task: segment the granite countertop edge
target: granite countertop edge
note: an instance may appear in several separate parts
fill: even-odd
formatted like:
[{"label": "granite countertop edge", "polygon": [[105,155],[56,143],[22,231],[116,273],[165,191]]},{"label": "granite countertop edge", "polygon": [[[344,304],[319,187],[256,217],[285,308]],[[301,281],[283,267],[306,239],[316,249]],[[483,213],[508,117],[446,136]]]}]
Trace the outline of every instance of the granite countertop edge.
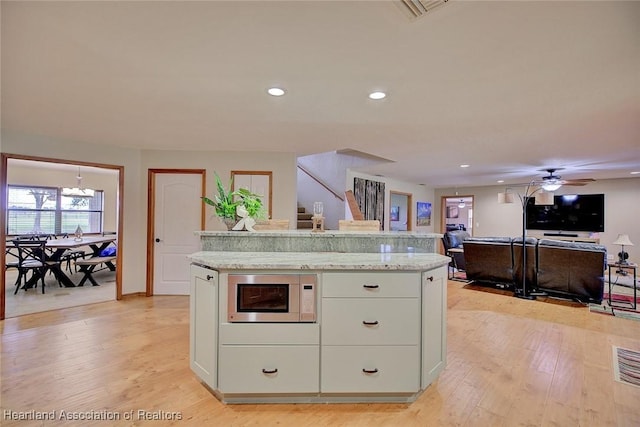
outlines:
[{"label": "granite countertop edge", "polygon": [[252,232],[245,231],[205,230],[203,231],[194,231],[195,235],[201,236],[226,236],[255,238],[268,237],[294,237],[331,238],[366,236],[369,237],[373,236],[382,237],[405,238],[441,238],[443,234],[433,233],[410,232],[382,231],[350,231],[326,230],[323,232],[316,232],[296,230],[264,230]]},{"label": "granite countertop edge", "polygon": [[188,256],[192,263],[223,270],[228,269],[232,270],[243,269],[280,270],[371,270],[394,271],[418,271],[429,270],[447,265],[451,258],[439,254],[427,253],[346,253],[323,252],[313,253],[283,252],[274,253],[268,252],[223,252],[201,251]]}]

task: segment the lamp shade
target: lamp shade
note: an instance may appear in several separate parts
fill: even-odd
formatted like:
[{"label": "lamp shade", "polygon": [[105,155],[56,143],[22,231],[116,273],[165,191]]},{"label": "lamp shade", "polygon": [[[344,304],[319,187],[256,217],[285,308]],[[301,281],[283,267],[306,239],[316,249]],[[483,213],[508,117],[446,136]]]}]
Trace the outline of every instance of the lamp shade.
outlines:
[{"label": "lamp shade", "polygon": [[503,203],[507,204],[514,203],[514,193],[508,192],[502,192],[498,193],[498,203]]},{"label": "lamp shade", "polygon": [[554,193],[552,192],[543,191],[535,195],[535,205],[554,205]]},{"label": "lamp shade", "polygon": [[628,235],[626,234],[619,234],[616,240],[612,243],[615,245],[634,246],[634,245],[630,240]]}]

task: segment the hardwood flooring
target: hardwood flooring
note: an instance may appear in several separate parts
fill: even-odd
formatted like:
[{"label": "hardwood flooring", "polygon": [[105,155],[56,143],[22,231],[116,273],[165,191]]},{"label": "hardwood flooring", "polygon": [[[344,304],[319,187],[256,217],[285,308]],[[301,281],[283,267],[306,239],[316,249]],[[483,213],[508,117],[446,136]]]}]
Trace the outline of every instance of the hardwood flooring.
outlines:
[{"label": "hardwood flooring", "polygon": [[[586,307],[552,301],[526,301],[454,282],[448,282],[448,366],[439,379],[412,404],[303,404],[223,405],[201,385],[190,370],[188,361],[189,319],[187,297],[162,296],[149,298],[139,297],[23,316],[0,322],[1,344],[1,379],[0,422],[2,426],[76,425],[80,426],[179,425],[208,426],[567,426],[640,426],[640,388],[613,381],[611,345],[640,350],[640,322],[592,313]],[[43,414],[55,410],[53,421],[12,421],[11,416]],[[60,419],[64,414],[121,417],[117,420],[101,421]]]}]

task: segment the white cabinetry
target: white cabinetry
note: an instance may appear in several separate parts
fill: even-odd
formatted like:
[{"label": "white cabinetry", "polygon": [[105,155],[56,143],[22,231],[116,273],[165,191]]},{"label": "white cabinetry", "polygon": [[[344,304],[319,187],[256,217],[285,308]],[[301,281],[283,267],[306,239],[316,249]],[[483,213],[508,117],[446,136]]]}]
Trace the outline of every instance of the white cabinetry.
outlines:
[{"label": "white cabinetry", "polygon": [[191,266],[190,361],[192,371],[226,403],[295,402],[411,402],[434,381],[446,365],[446,263],[444,266],[429,270],[331,270],[319,272],[318,319],[317,323],[227,323],[226,281],[230,270],[214,270],[195,265]]},{"label": "white cabinetry", "polygon": [[434,270],[422,273],[422,388],[425,388],[434,381],[446,366],[446,351],[447,295],[446,268],[442,267]]},{"label": "white cabinetry", "polygon": [[419,272],[351,272],[341,273],[324,272],[322,281],[321,382],[321,393],[417,393],[420,389],[420,358],[420,307],[421,277]]},{"label": "white cabinetry", "polygon": [[191,264],[190,297],[190,367],[204,383],[213,389],[217,389],[217,341],[218,325],[217,321],[218,305],[218,273],[214,270]]}]

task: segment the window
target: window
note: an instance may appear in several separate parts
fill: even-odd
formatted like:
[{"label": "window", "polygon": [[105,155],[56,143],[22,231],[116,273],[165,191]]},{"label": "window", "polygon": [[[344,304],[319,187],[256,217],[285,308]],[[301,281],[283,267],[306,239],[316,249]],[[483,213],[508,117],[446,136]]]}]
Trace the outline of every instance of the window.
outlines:
[{"label": "window", "polygon": [[9,185],[7,197],[7,235],[38,234],[73,234],[79,225],[85,233],[102,233],[104,208],[103,197],[103,191],[96,190],[87,194],[94,194],[90,196],[63,195],[63,188]]}]

